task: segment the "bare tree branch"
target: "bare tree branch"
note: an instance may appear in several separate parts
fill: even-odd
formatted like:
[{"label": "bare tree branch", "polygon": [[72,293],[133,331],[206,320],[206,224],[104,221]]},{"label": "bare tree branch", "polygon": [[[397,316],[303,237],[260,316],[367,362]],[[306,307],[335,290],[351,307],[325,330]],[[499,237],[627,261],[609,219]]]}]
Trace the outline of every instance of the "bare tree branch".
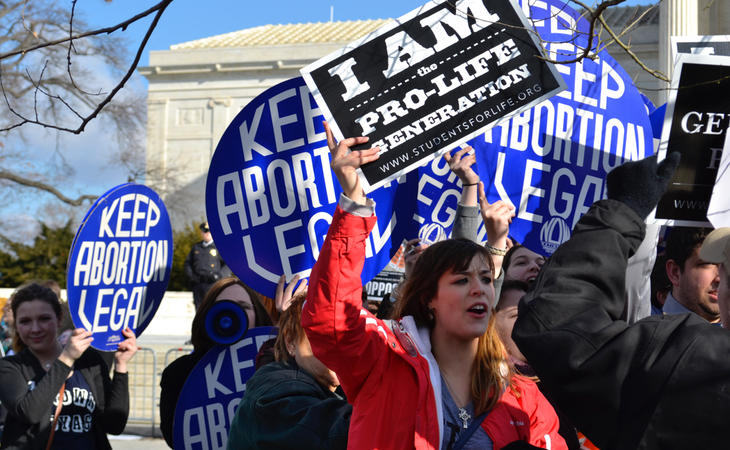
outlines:
[{"label": "bare tree branch", "polygon": [[631,49],[629,45],[625,44],[614,32],[608,25],[603,17],[599,17],[599,19],[604,28],[612,37],[614,42],[620,47],[645,71],[655,77],[663,81],[667,82],[671,81],[668,76],[657,70],[649,68]]},{"label": "bare tree branch", "polygon": [[[73,30],[74,1],[69,21],[69,32],[67,36],[28,47],[20,48],[0,55],[0,61],[14,56],[26,54],[64,43],[69,43],[67,66],[67,71],[73,87],[81,93],[89,93],[79,89],[72,76],[70,54],[74,41],[87,37],[110,33],[127,27],[135,22],[144,18],[153,13],[155,14],[144,36],[139,45],[135,56],[124,75],[111,90],[93,109],[90,113],[83,115],[74,108],[59,95],[54,95],[49,91],[42,89],[42,73],[37,82],[33,82],[36,88],[36,97],[39,92],[52,101],[58,101],[65,106],[67,110],[79,118],[81,122],[75,128],[50,122],[39,117],[37,99],[36,99],[32,117],[14,108],[6,95],[4,98],[6,105],[13,115],[17,117],[18,121],[2,127],[0,131],[8,131],[26,124],[34,124],[55,130],[79,134],[85,130],[87,124],[95,118],[125,85],[134,73],[138,65],[145,47],[165,10],[173,0],[163,0],[158,4],[139,14],[114,26],[99,29],[74,35]],[[2,72],[0,72],[0,87],[5,93],[5,88],[2,78]]]},{"label": "bare tree branch", "polygon": [[15,173],[0,168],[0,179],[4,179],[25,186],[37,189],[52,194],[61,201],[72,206],[81,206],[84,202],[89,201],[93,202],[99,196],[91,195],[82,195],[74,199],[68,197],[56,189],[55,187],[43,182],[26,178]]}]

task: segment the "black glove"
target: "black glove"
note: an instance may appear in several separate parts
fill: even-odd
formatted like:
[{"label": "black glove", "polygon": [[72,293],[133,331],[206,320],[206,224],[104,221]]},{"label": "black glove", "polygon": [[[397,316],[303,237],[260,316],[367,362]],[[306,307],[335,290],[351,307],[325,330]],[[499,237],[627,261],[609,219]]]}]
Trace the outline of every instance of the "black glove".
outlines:
[{"label": "black glove", "polygon": [[670,180],[679,163],[680,157],[679,152],[672,152],[658,165],[656,155],[637,161],[629,161],[611,171],[606,178],[608,198],[625,203],[643,219],[652,211],[665,191]]}]

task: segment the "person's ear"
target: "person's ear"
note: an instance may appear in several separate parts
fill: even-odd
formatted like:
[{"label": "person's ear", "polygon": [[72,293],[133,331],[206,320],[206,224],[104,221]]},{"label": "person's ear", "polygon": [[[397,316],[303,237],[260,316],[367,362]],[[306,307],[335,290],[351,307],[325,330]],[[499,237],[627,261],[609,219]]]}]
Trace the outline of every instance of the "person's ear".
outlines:
[{"label": "person's ear", "polygon": [[294,357],[295,355],[296,346],[290,341],[288,339],[286,342],[286,346],[287,352],[289,355],[289,356]]},{"label": "person's ear", "polygon": [[680,265],[676,261],[672,259],[668,259],[665,266],[666,268],[666,273],[668,278],[673,286],[677,286],[679,284],[682,271]]}]

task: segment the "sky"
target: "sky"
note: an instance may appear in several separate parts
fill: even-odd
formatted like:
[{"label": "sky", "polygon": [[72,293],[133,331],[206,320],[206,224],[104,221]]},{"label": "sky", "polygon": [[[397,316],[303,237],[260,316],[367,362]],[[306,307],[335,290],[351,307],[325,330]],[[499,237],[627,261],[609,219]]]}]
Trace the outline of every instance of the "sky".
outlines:
[{"label": "sky", "polygon": [[[149,50],[167,50],[171,45],[261,25],[328,21],[332,18],[337,21],[398,17],[422,5],[425,0],[375,0],[363,1],[341,0],[274,0],[260,1],[238,0],[174,0],[164,13],[152,35],[140,62],[139,67],[149,65]],[[80,135],[63,135],[57,140],[42,129],[30,129],[23,131],[29,136],[28,155],[37,165],[54,149],[47,147],[55,145],[63,150],[66,160],[75,170],[57,183],[59,188],[65,195],[72,196],[90,193],[100,195],[110,188],[126,181],[126,173],[117,166],[109,164],[110,142],[103,124],[93,120],[85,132]],[[157,0],[77,0],[76,11],[92,28],[112,26],[157,4]],[[53,201],[51,195],[30,193],[27,201],[18,203],[5,212],[17,216],[15,220],[24,221],[29,217],[40,217],[34,209]],[[124,36],[130,55],[130,61],[151,21],[150,17],[115,34]],[[136,73],[126,89],[145,94],[146,80]],[[625,5],[648,4],[652,0],[627,0]],[[82,207],[76,214],[81,217],[84,212]],[[71,0],[57,0],[71,4]]]},{"label": "sky", "polygon": [[[400,16],[424,4],[425,0],[372,0],[364,1],[342,0],[275,0],[261,1],[239,0],[213,0],[204,2],[199,0],[174,0],[164,13],[150,40],[141,62],[142,67],[149,63],[148,50],[167,50],[171,45],[262,25],[329,21],[331,16],[337,21],[391,18]],[[77,7],[91,24],[110,25],[155,5],[158,1],[144,0],[78,0]],[[125,33],[133,42],[130,46],[138,44],[146,28],[141,26],[133,26]],[[650,4],[657,2],[650,0],[627,0],[624,5]]]}]

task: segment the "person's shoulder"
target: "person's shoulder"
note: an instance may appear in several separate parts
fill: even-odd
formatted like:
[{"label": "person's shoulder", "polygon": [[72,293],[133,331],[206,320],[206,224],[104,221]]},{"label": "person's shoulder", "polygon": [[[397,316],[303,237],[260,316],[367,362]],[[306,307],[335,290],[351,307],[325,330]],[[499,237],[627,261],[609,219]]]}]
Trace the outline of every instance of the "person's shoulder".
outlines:
[{"label": "person's shoulder", "polygon": [[162,377],[178,376],[182,374],[188,374],[203,356],[195,353],[191,353],[182,356],[176,359],[166,366],[162,373]]},{"label": "person's shoulder", "polygon": [[25,365],[30,364],[36,359],[28,349],[24,349],[19,352],[11,355],[6,356],[0,360],[0,362],[4,362],[8,364],[21,365]]},{"label": "person's shoulder", "polygon": [[203,246],[203,241],[199,241],[199,242],[194,243],[191,247],[189,254],[194,254],[199,253],[201,249]]},{"label": "person's shoulder", "polygon": [[22,352],[20,353],[7,356],[0,359],[0,366],[13,366],[24,365],[27,361]]},{"label": "person's shoulder", "polygon": [[270,391],[302,392],[319,391],[322,389],[313,377],[303,370],[295,365],[285,362],[271,362],[258,369],[247,383],[247,390],[256,391]]}]

